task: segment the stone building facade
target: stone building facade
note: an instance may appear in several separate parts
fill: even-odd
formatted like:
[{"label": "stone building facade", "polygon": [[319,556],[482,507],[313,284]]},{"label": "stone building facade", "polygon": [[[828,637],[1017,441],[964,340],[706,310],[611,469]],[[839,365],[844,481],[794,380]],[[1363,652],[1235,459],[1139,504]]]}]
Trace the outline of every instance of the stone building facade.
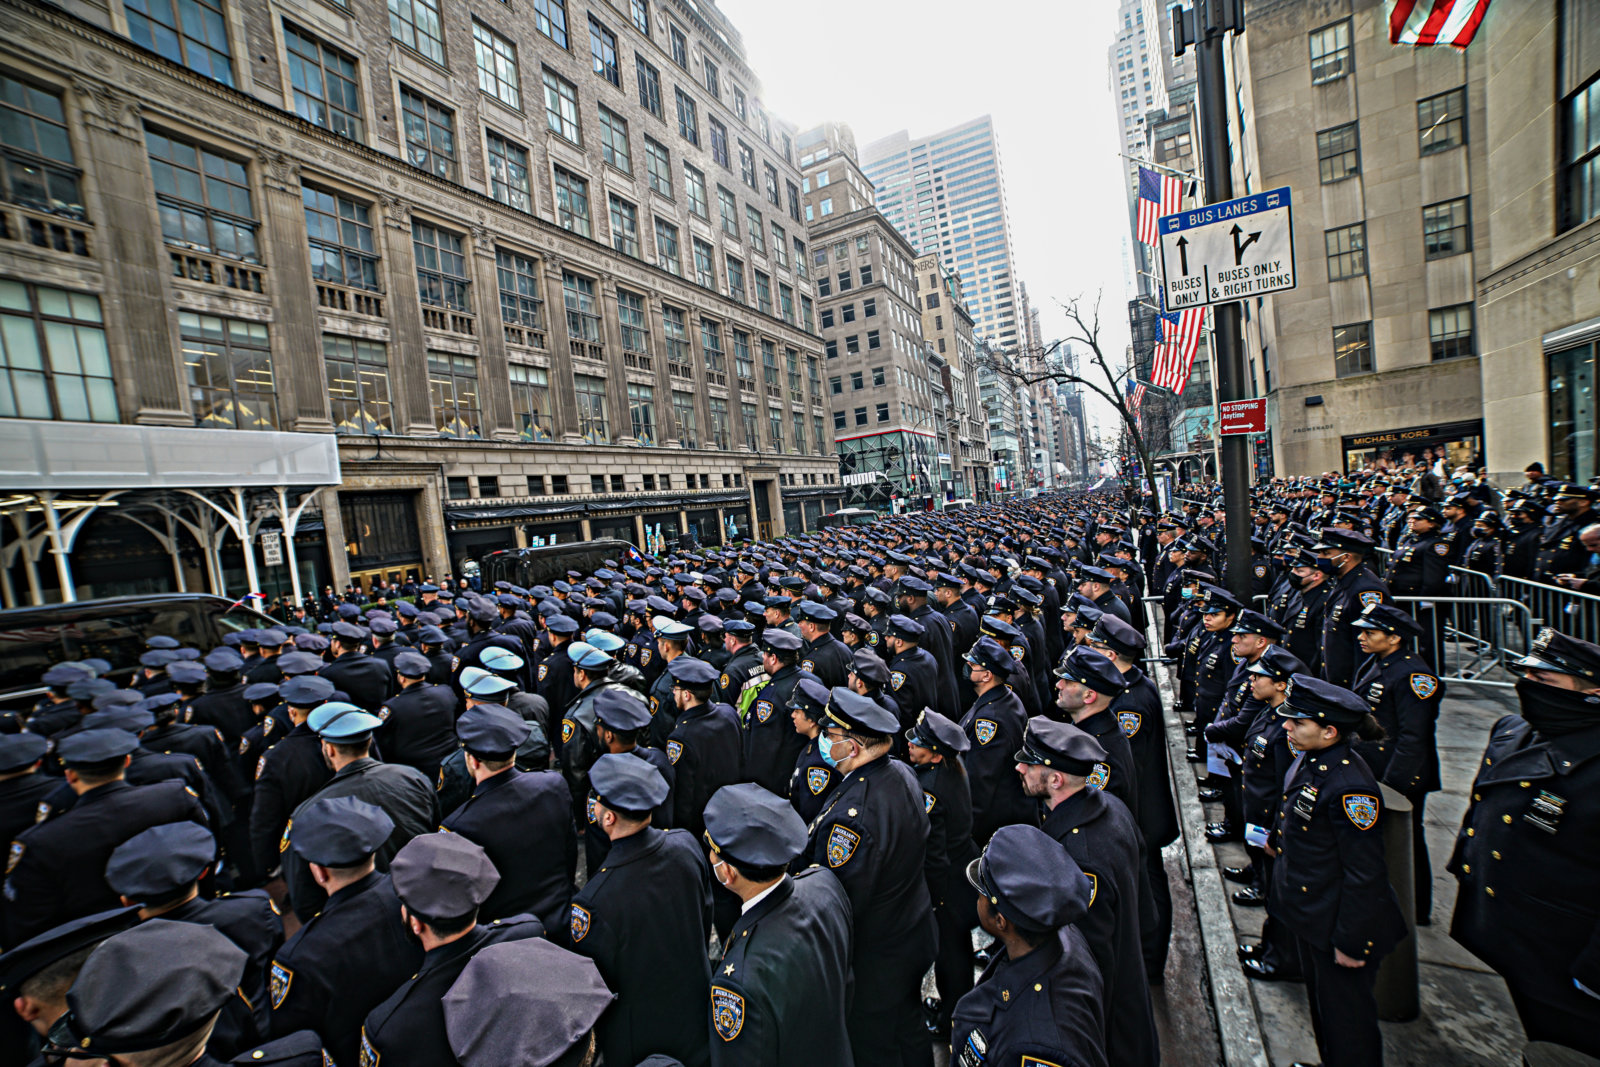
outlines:
[{"label": "stone building facade", "polygon": [[947,363],[944,375],[948,381],[946,392],[950,403],[948,437],[955,439],[952,455],[952,479],[956,496],[987,500],[990,490],[987,418],[979,398],[979,375],[974,338],[974,321],[963,296],[960,274],[943,266],[936,254],[918,256],[914,262],[924,338]]},{"label": "stone building facade", "polygon": [[[153,16],[111,0],[80,0],[58,8],[19,1],[0,12],[0,71],[9,121],[32,137],[4,147],[0,288],[45,361],[42,384],[20,378],[13,351],[6,416],[250,432],[265,429],[338,435],[343,485],[317,491],[326,554],[305,575],[322,581],[452,572],[488,548],[606,535],[718,544],[727,536],[774,535],[837,504],[837,469],[825,406],[793,127],[764,111],[736,29],[706,0],[528,0],[496,5],[448,0],[251,3],[199,0]],[[105,359],[93,369],[73,364],[60,337],[96,335]],[[741,418],[751,406],[782,417]]]}]

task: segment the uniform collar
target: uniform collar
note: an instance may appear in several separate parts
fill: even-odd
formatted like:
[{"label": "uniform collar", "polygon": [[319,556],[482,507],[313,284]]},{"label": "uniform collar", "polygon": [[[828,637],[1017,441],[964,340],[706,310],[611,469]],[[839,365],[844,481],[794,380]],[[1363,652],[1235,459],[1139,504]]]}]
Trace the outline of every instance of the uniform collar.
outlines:
[{"label": "uniform collar", "polygon": [[998,1001],[991,997],[998,1010],[1003,1011],[1020,1002],[1024,993],[1040,983],[1040,978],[1051,970],[1061,958],[1064,950],[1058,930],[1057,935],[1014,962],[1005,954],[996,960],[990,973],[986,975],[982,984],[998,990]]},{"label": "uniform collar", "polygon": [[364,773],[373,767],[380,766],[379,761],[369,757],[361,757],[348,764],[333,775],[333,779],[338,779]]},{"label": "uniform collar", "polygon": [[475,784],[472,797],[476,798],[501,787],[507,784],[522,773],[514,764],[512,766],[485,779]]}]

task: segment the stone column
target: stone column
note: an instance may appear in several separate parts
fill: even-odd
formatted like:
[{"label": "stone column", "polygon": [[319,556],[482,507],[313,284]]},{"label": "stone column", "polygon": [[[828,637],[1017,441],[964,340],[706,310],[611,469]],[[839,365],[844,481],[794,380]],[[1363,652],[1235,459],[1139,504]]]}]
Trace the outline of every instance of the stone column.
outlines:
[{"label": "stone column", "polygon": [[272,333],[275,380],[281,399],[280,412],[293,414],[284,428],[304,432],[332,432],[315,290],[307,256],[308,237],[305,225],[298,163],[281,151],[263,149],[258,152],[265,190],[261,211],[264,230],[262,245],[273,268],[268,276],[268,285],[275,302]]},{"label": "stone column", "polygon": [[411,237],[411,204],[392,194],[380,194],[380,204],[383,217],[382,250],[391,334],[390,367],[393,384],[394,423],[398,432],[423,437],[437,437],[438,433],[432,410],[427,368],[427,349],[418,294]]},{"label": "stone column", "polygon": [[598,281],[597,287],[607,372],[607,403],[615,413],[612,436],[618,444],[629,446],[638,445],[632,429],[630,408],[627,395],[627,374],[622,352],[620,318],[616,302],[616,284],[613,278],[602,276]]},{"label": "stone column", "polygon": [[118,401],[124,420],[147,425],[193,426],[193,416],[186,399],[186,373],[178,346],[174,301],[165,280],[170,271],[167,251],[157,222],[138,99],[93,78],[79,78],[74,85],[96,188],[94,250],[104,270],[106,288],[103,296],[108,342],[118,366]]},{"label": "stone column", "polygon": [[[349,559],[346,550],[346,543],[337,487],[328,487],[318,491],[320,507],[323,519],[325,544],[327,549],[331,583],[335,590],[341,590],[350,582]],[[320,595],[320,588],[313,592]]]},{"label": "stone column", "polygon": [[479,395],[483,422],[483,436],[487,439],[506,441],[519,440],[511,407],[507,352],[499,308],[496,253],[491,229],[476,224],[471,229],[472,251],[470,266],[479,330]]},{"label": "stone column", "polygon": [[571,360],[570,336],[567,327],[562,279],[564,261],[552,255],[542,262],[546,279],[545,291],[555,296],[554,300],[547,299],[546,306],[550,311],[548,318],[548,341],[550,354],[549,384],[552,413],[552,437],[557,441],[569,444],[582,444],[583,440],[578,431],[574,378]]}]

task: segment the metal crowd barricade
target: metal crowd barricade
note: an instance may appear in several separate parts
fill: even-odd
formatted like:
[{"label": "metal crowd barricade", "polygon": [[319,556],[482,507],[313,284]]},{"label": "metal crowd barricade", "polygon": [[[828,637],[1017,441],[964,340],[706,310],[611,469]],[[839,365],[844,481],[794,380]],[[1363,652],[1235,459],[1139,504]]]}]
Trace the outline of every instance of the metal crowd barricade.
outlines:
[{"label": "metal crowd barricade", "polygon": [[1423,634],[1418,640],[1418,651],[1444,681],[1506,688],[1514,685],[1515,676],[1506,670],[1509,663],[1527,653],[1538,625],[1527,603],[1504,596],[1467,597],[1463,596],[1437,597],[1401,596],[1393,598],[1422,624]]},{"label": "metal crowd barricade", "polygon": [[1600,643],[1600,597],[1568,588],[1515,577],[1501,576],[1498,580],[1505,596],[1514,597],[1528,606],[1537,626],[1549,626],[1566,635],[1593,643]]}]

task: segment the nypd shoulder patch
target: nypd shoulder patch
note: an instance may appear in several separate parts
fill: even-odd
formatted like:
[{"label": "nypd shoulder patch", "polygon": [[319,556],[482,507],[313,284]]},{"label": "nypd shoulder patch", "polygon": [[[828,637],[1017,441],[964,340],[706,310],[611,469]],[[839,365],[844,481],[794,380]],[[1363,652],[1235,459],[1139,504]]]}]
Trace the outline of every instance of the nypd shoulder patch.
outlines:
[{"label": "nypd shoulder patch", "polygon": [[1372,590],[1370,591],[1365,591],[1359,594],[1360,601],[1364,608],[1379,604],[1383,602],[1383,595],[1382,591]]},{"label": "nypd shoulder patch", "polygon": [[723,1041],[730,1042],[737,1038],[742,1029],[745,1009],[745,1001],[743,996],[727,988],[714,984],[711,988],[711,1010],[713,1025],[716,1032]]},{"label": "nypd shoulder patch", "polygon": [[820,795],[827,785],[829,778],[829,772],[827,768],[821,767],[814,767],[807,770],[807,787],[813,795]]},{"label": "nypd shoulder patch", "polygon": [[572,904],[570,910],[569,926],[571,939],[574,943],[581,942],[586,936],[589,931],[591,923],[591,915],[588,910],[577,904]]},{"label": "nypd shoulder patch", "polygon": [[720,675],[719,683],[720,687],[725,691],[730,687],[730,677],[728,673],[725,672]]},{"label": "nypd shoulder patch", "polygon": [[900,671],[893,671],[890,675],[891,688],[896,691],[900,690],[906,679],[905,673]]},{"label": "nypd shoulder patch", "polygon": [[571,719],[563,719],[561,727],[561,740],[563,744],[568,743],[571,741],[576,731],[576,723]]},{"label": "nypd shoulder patch", "polygon": [[992,720],[984,719],[976,719],[973,725],[975,737],[980,745],[987,745],[996,735],[998,731],[998,724]]},{"label": "nypd shoulder patch", "polygon": [[289,992],[294,974],[293,970],[283,965],[275,960],[271,966],[269,979],[271,1006],[274,1010],[280,1007]]},{"label": "nypd shoulder patch", "polygon": [[641,666],[648,666],[651,660],[653,654],[652,650],[646,649],[641,649],[639,656],[639,661]]},{"label": "nypd shoulder patch", "polygon": [[1434,545],[1434,550],[1436,554],[1442,557],[1448,556],[1450,551],[1450,545],[1445,542],[1440,542]]},{"label": "nypd shoulder patch", "polygon": [[923,792],[925,808],[925,813],[931,813],[938,799],[932,794],[925,791]]},{"label": "nypd shoulder patch", "polygon": [[1019,662],[1023,661],[1025,653],[1021,646],[1014,646],[1008,649],[1013,659]]},{"label": "nypd shoulder patch", "polygon": [[762,723],[766,723],[772,714],[774,707],[772,702],[768,700],[758,700],[755,705],[754,708],[758,722]]},{"label": "nypd shoulder patch", "polygon": [[1117,720],[1122,731],[1127,738],[1131,739],[1138,733],[1142,725],[1142,714],[1132,711],[1119,711],[1117,715]]},{"label": "nypd shoulder patch", "polygon": [[35,823],[41,823],[47,820],[52,810],[51,803],[42,800],[36,807],[35,818]]},{"label": "nypd shoulder patch", "polygon": [[801,662],[800,669],[808,672],[815,673],[814,660],[808,659]]},{"label": "nypd shoulder patch", "polygon": [[828,866],[832,868],[839,868],[849,861],[860,842],[859,834],[842,825],[833,825],[827,843],[826,851]]},{"label": "nypd shoulder patch", "polygon": [[361,1038],[359,1052],[359,1067],[379,1067],[381,1056],[371,1043],[366,1033],[364,1024],[361,1031]]},{"label": "nypd shoulder patch", "polygon": [[538,680],[541,681],[545,680],[548,672],[549,666],[548,664],[540,664],[538,671]]},{"label": "nypd shoulder patch", "polygon": [[1412,690],[1417,697],[1425,700],[1435,695],[1439,688],[1439,681],[1437,677],[1427,674],[1415,673],[1410,676],[1409,683]]},{"label": "nypd shoulder patch", "polygon": [[1093,769],[1086,779],[1086,784],[1092,788],[1104,789],[1109,781],[1111,771],[1109,765],[1105,763],[1096,763]]},{"label": "nypd shoulder patch", "polygon": [[6,875],[10,875],[24,854],[25,848],[25,844],[18,841],[11,844],[8,856],[6,870]]},{"label": "nypd shoulder patch", "polygon": [[1343,799],[1343,808],[1350,821],[1359,830],[1368,830],[1376,823],[1379,813],[1379,802],[1376,796],[1365,794],[1348,794]]},{"label": "nypd shoulder patch", "polygon": [[1089,881],[1089,898],[1088,903],[1091,907],[1097,898],[1098,888],[1098,877],[1094,872],[1084,871],[1083,873]]},{"label": "nypd shoulder patch", "polygon": [[675,765],[679,760],[683,751],[683,747],[681,742],[674,740],[669,740],[666,745],[666,749],[670,762]]}]

